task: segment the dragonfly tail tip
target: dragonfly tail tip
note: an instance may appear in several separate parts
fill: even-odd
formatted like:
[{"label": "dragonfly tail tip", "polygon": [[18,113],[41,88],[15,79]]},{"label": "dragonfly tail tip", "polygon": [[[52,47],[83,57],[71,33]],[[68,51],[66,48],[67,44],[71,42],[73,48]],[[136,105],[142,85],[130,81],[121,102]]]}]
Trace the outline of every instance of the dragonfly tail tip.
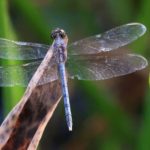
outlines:
[{"label": "dragonfly tail tip", "polygon": [[69,130],[70,131],[72,131],[72,127],[70,125]]}]

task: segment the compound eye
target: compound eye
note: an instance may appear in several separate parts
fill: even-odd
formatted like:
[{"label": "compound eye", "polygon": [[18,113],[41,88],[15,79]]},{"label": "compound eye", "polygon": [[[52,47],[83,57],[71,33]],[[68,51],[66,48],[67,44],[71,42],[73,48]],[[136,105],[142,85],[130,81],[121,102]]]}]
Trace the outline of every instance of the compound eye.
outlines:
[{"label": "compound eye", "polygon": [[52,39],[55,39],[56,38],[56,34],[52,33],[51,36]]},{"label": "compound eye", "polygon": [[60,34],[61,38],[65,38],[65,36],[66,36],[64,32],[61,32]]}]

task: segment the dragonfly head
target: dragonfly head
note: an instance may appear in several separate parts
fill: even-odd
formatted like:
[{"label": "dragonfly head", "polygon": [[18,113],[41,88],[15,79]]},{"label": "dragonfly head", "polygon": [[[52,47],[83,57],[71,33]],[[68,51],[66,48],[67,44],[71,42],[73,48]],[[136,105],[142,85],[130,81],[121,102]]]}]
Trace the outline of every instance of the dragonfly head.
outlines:
[{"label": "dragonfly head", "polygon": [[58,44],[56,45],[62,45],[63,44],[67,45],[68,41],[68,38],[66,33],[63,29],[57,28],[51,32],[51,37],[55,42],[56,43]]},{"label": "dragonfly head", "polygon": [[61,37],[59,38],[65,39],[67,36],[66,32],[62,29],[58,28],[57,28],[51,32],[51,38],[55,40],[56,38]]}]

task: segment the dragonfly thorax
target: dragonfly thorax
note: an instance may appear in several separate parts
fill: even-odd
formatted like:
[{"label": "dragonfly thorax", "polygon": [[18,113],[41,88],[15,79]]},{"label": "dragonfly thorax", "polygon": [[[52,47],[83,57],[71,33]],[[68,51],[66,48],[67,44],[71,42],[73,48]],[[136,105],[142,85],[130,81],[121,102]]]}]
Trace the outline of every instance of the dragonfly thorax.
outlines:
[{"label": "dragonfly thorax", "polygon": [[57,63],[64,62],[66,61],[67,57],[67,47],[68,39],[67,35],[63,29],[56,28],[56,29],[52,31],[51,36],[54,40],[53,43],[54,56]]},{"label": "dragonfly thorax", "polygon": [[53,47],[54,52],[53,53],[57,64],[58,63],[65,62],[67,58],[67,48],[68,38],[64,30],[60,29],[55,29],[54,32],[53,30],[51,35],[54,40],[52,45]]},{"label": "dragonfly thorax", "polygon": [[67,59],[67,50],[62,46],[58,47],[57,49],[55,49],[53,54],[55,58],[56,62],[56,63],[60,64],[58,63],[65,62]]}]

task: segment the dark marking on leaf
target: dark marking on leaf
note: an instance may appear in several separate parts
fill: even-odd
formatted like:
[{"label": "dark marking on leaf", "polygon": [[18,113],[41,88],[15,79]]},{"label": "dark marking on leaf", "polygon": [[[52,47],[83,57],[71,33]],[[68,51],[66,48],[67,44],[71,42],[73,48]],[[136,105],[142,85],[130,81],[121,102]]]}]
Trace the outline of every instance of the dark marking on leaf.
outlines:
[{"label": "dark marking on leaf", "polygon": [[34,135],[38,127],[37,125],[34,127],[33,127],[30,129],[29,130],[27,133],[27,138],[33,139],[32,138]]},{"label": "dark marking on leaf", "polygon": [[24,110],[22,112],[19,117],[19,121],[22,122],[27,121],[25,122],[31,123],[33,120],[33,115],[34,111],[31,104],[29,100],[28,100],[25,106],[24,105]]}]

